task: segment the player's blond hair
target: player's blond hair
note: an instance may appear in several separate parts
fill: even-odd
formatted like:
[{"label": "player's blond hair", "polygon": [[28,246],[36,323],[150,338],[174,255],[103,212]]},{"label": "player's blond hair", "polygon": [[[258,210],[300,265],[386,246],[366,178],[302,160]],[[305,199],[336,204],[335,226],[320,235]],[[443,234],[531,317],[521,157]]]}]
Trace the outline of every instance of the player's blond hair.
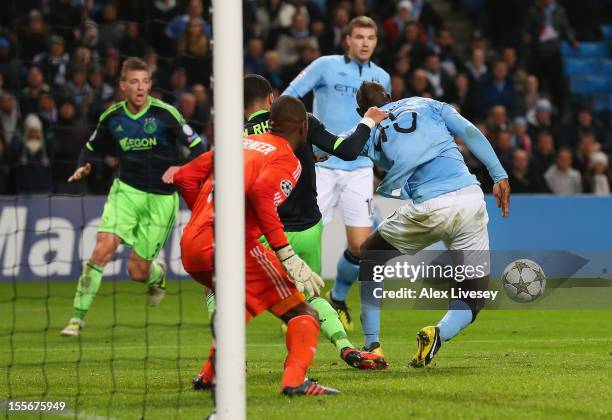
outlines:
[{"label": "player's blond hair", "polygon": [[377,25],[374,20],[367,16],[359,16],[352,19],[349,23],[347,27],[347,35],[351,36],[354,28],[372,28],[377,34]]},{"label": "player's blond hair", "polygon": [[128,72],[137,70],[141,70],[145,71],[150,72],[148,64],[140,58],[136,57],[129,57],[123,62],[121,70],[121,80],[126,80],[127,74]]}]

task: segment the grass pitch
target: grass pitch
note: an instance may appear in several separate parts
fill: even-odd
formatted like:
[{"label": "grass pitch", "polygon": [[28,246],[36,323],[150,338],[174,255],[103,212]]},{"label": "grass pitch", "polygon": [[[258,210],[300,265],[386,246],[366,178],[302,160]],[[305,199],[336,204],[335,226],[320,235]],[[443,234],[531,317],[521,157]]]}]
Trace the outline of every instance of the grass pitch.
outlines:
[{"label": "grass pitch", "polygon": [[[485,310],[463,334],[443,346],[432,368],[416,370],[406,366],[415,348],[415,333],[420,328],[438,321],[443,311],[382,311],[382,344],[390,366],[388,370],[370,372],[351,369],[340,360],[333,346],[322,337],[310,376],[342,391],[341,396],[287,399],[278,394],[285,352],[284,340],[277,320],[266,314],[252,321],[248,328],[248,416],[254,419],[302,419],[489,418],[610,418],[612,414],[612,311],[533,311]],[[210,334],[201,288],[193,281],[169,281],[169,294],[159,308],[147,309],[144,286],[133,283],[106,280],[87,318],[84,333],[80,338],[59,337],[59,332],[69,317],[75,284],[71,282],[0,283],[0,399],[23,401],[65,401],[69,409],[62,415],[88,419],[106,418],[201,419],[213,409],[210,393],[190,391],[190,380],[199,369],[208,349]],[[353,290],[349,302],[358,320],[357,290]],[[356,345],[363,345],[359,324],[350,336]],[[3,414],[11,418],[31,418],[39,415],[8,413],[2,406]]]}]

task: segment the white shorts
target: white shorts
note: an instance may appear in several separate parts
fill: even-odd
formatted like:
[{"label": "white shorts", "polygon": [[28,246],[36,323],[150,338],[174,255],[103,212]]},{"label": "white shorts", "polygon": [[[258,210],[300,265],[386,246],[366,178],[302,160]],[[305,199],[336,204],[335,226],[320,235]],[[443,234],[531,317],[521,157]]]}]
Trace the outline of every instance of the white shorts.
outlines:
[{"label": "white shorts", "polygon": [[373,172],[371,167],[359,168],[351,171],[327,168],[316,165],[317,200],[324,224],[330,222],[337,207],[341,209],[345,225],[357,227],[371,227],[373,223],[372,199],[373,195]]},{"label": "white shorts", "polygon": [[408,254],[414,254],[439,241],[443,242],[450,251],[463,251],[452,254],[461,257],[461,263],[467,265],[484,265],[485,276],[489,274],[490,269],[489,240],[487,227],[488,217],[483,192],[479,186],[473,185],[456,191],[450,192],[418,204],[409,201],[385,219],[378,227],[378,231],[383,239],[403,253]]}]

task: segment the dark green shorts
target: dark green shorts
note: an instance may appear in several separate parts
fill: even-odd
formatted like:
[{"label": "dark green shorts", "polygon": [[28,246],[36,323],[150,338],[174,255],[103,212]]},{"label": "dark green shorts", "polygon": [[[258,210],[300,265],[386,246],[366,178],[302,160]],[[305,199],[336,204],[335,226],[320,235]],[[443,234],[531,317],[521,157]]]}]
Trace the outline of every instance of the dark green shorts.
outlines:
[{"label": "dark green shorts", "polygon": [[179,202],[177,193],[167,195],[148,193],[132,187],[116,178],[111,188],[106,202],[98,231],[111,233],[116,235],[126,244],[132,247],[139,256],[147,260],[154,260],[158,255],[172,230],[178,209]]}]

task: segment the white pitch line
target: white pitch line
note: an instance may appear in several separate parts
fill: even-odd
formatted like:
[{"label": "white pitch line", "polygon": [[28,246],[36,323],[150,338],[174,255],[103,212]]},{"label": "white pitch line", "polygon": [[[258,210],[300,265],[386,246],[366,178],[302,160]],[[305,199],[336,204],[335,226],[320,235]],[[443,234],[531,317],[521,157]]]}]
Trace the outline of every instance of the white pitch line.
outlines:
[{"label": "white pitch line", "polygon": [[[586,338],[577,338],[548,339],[478,339],[474,340],[470,339],[461,339],[461,342],[470,343],[536,343],[548,343],[595,342],[612,342],[612,337]],[[85,352],[91,350],[110,350],[114,347],[115,350],[136,350],[145,348],[145,345],[130,345],[124,346],[120,345],[108,346],[91,346],[83,345],[82,350]],[[247,344],[247,347],[282,347],[286,344],[278,342],[279,343],[255,343]],[[174,349],[178,346],[168,345],[161,345],[149,344],[150,348],[155,349]],[[41,352],[45,349],[25,348],[19,348],[15,347],[14,351],[21,352]],[[201,345],[181,345],[181,349],[201,348]],[[10,353],[11,349],[0,349],[0,353]],[[49,346],[46,350],[51,350],[59,348],[59,346]],[[155,355],[149,356],[155,359]]]}]

